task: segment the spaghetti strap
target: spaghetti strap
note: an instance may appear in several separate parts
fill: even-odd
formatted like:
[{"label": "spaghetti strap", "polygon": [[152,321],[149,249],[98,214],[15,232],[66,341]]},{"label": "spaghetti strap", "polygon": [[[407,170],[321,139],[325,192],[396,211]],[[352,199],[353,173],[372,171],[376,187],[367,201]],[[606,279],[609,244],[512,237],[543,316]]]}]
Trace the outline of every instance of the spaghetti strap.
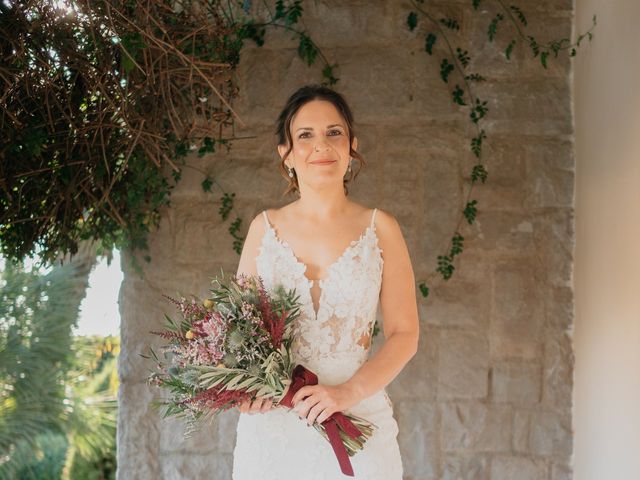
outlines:
[{"label": "spaghetti strap", "polygon": [[371,227],[374,227],[375,213],[376,215],[377,208],[374,208],[372,215],[371,223]]},{"label": "spaghetti strap", "polygon": [[266,227],[269,228],[270,228],[270,225],[266,211],[267,210],[263,210],[263,215]]}]

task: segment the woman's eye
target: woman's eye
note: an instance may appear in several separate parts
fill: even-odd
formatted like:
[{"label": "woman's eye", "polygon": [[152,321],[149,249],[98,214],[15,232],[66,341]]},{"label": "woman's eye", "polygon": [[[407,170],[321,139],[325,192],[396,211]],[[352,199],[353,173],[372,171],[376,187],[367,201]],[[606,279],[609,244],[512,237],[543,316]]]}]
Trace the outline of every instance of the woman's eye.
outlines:
[{"label": "woman's eye", "polygon": [[[335,133],[339,135],[340,135],[343,133],[339,130],[332,130],[328,132],[331,133]],[[298,138],[302,138],[306,136],[309,132],[304,132],[300,134]],[[332,136],[334,136],[333,134]]]}]

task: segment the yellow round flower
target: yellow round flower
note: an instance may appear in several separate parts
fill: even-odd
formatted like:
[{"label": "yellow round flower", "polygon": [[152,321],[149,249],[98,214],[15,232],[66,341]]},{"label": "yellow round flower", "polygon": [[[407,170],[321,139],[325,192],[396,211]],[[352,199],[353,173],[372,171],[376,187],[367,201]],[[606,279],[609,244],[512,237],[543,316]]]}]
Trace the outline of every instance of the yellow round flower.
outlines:
[{"label": "yellow round flower", "polygon": [[217,367],[215,368],[226,368],[225,364],[221,362],[215,366]]},{"label": "yellow round flower", "polygon": [[209,308],[213,307],[214,303],[213,301],[209,299],[205,299],[203,303],[203,304],[205,308]]},{"label": "yellow round flower", "polygon": [[189,340],[193,339],[195,335],[194,334],[191,330],[190,330],[186,332],[185,337]]}]

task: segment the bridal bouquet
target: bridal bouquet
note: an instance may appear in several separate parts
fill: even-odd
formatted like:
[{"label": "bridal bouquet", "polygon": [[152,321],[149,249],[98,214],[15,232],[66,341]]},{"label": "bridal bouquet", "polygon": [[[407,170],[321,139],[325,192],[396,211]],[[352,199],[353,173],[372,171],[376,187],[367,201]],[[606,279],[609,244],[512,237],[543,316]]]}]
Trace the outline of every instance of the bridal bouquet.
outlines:
[{"label": "bridal bouquet", "polygon": [[[175,299],[164,295],[177,306],[182,318],[178,322],[165,315],[167,322],[165,330],[151,332],[165,339],[160,356],[150,348],[151,355],[144,358],[154,358],[157,367],[148,377],[148,382],[161,388],[169,395],[165,401],[153,403],[156,407],[165,406],[164,416],[177,416],[187,420],[186,436],[191,435],[201,419],[213,417],[222,411],[238,405],[247,399],[252,401],[259,397],[272,399],[274,406],[292,408],[291,399],[302,386],[318,384],[317,376],[302,365],[294,365],[292,361],[293,323],[300,313],[300,305],[295,290],[286,291],[282,286],[277,286],[271,295],[267,293],[259,276],[226,276],[222,272],[219,277],[213,279],[210,297],[201,302],[197,297]],[[314,426],[331,444],[343,473],[353,476],[353,471],[348,457],[358,452],[372,433],[375,425],[354,415],[337,412],[320,424],[314,421]]]}]

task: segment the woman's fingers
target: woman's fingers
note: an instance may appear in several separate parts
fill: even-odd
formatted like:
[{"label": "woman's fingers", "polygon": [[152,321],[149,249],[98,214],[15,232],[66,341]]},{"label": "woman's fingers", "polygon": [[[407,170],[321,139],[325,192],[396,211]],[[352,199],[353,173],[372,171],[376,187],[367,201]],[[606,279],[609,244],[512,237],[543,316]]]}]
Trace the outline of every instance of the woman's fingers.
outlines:
[{"label": "woman's fingers", "polygon": [[261,412],[262,413],[264,413],[270,410],[271,409],[273,404],[271,399],[265,399],[265,400],[262,405]]},{"label": "woman's fingers", "polygon": [[253,402],[247,399],[242,402],[238,407],[241,413],[251,413],[249,414],[258,413],[264,413],[268,411],[272,408],[273,404],[271,399],[260,398],[256,398]]}]

